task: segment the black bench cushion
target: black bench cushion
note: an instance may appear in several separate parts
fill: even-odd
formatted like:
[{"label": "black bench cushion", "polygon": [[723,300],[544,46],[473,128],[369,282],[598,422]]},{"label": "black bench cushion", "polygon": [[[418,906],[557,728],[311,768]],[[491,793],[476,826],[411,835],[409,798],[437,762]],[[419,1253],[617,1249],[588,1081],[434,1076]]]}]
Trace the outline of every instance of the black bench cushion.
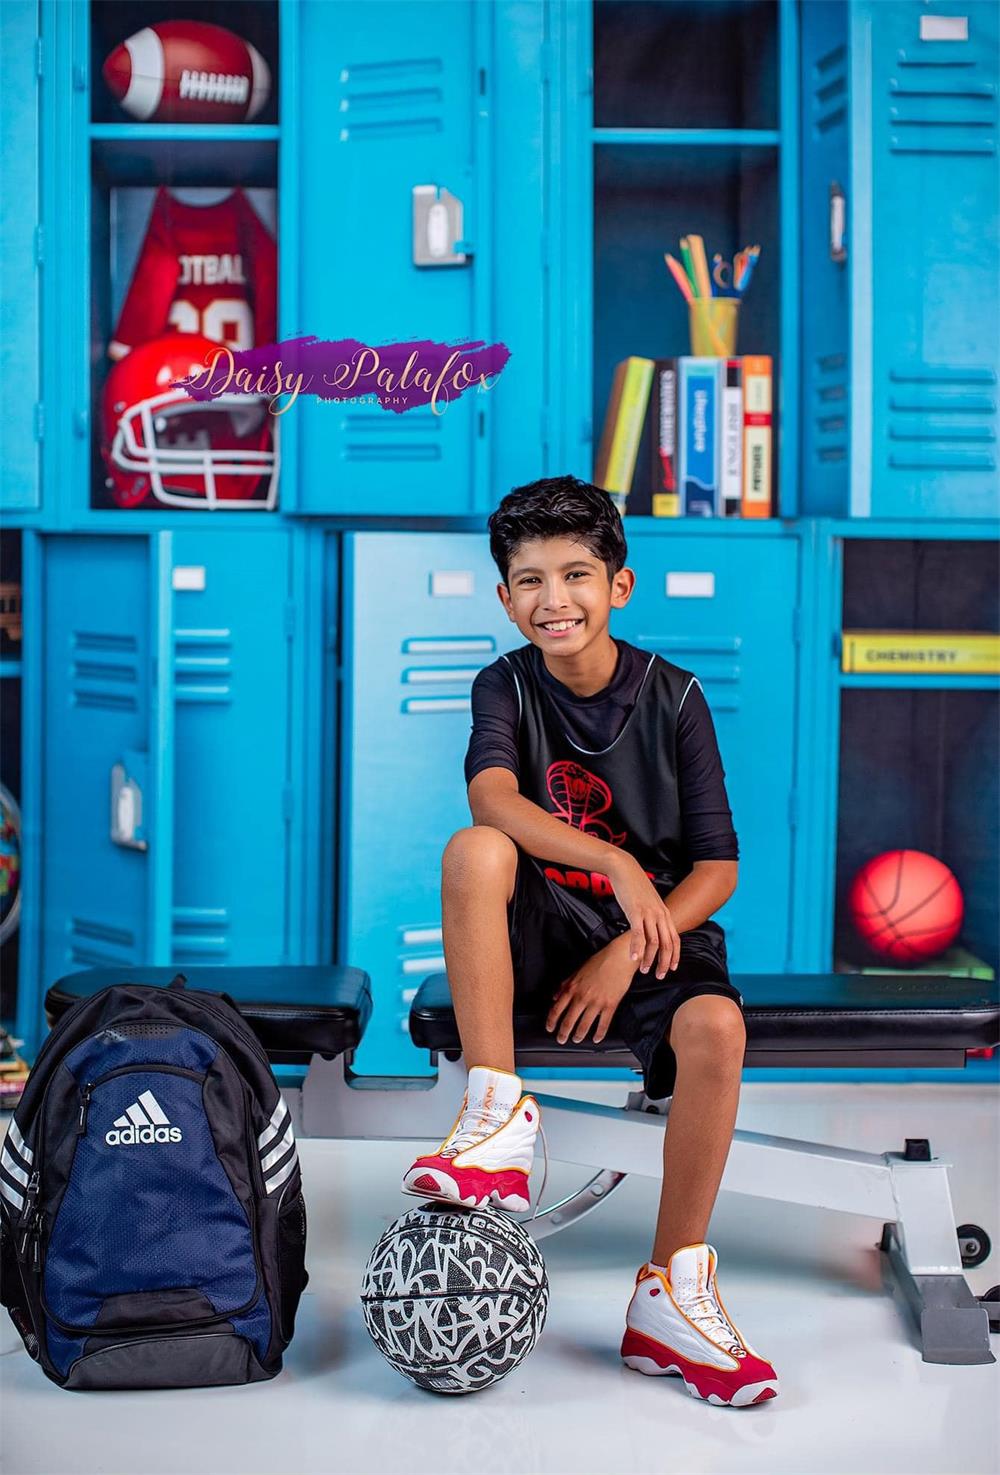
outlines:
[{"label": "black bench cushion", "polygon": [[112,984],[131,982],[166,987],[179,972],[184,975],[188,988],[229,994],[275,1064],[304,1064],[316,1053],[330,1060],[358,1047],[372,1010],[368,974],[356,968],[332,966],[212,966],[152,967],[134,966],[86,970],[65,976],[52,985],[45,996],[46,1017],[51,1027],[79,998],[92,995]]},{"label": "black bench cushion", "polygon": [[[765,1066],[769,1055],[845,1052],[858,1053],[950,1052],[994,1046],[1000,1042],[1000,1000],[995,983],[936,975],[771,974],[733,976],[732,981],[743,997],[747,1037],[747,1062]],[[589,1040],[561,1045],[544,1029],[545,1013],[521,1009],[515,1002],[514,1031],[518,1057],[559,1054],[565,1064],[635,1064],[625,1043],[609,1034],[599,1046]],[[410,1010],[410,1035],[417,1047],[434,1051],[460,1051],[460,1039],[452,1007],[446,972],[430,976],[419,989]]]}]

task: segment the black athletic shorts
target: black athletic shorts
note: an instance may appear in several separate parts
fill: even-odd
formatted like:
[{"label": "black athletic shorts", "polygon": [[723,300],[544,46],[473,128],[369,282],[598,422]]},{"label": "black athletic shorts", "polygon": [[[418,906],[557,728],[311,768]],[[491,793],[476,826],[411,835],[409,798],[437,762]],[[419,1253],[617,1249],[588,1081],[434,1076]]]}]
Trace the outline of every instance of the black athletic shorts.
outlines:
[{"label": "black athletic shorts", "polygon": [[[517,877],[508,912],[515,992],[519,1005],[537,1003],[538,1013],[544,1016],[560,984],[595,953],[630,927],[618,900],[559,885],[545,876],[542,863],[518,847]],[[642,1065],[645,1093],[653,1100],[672,1095],[676,1077],[676,1058],[665,1038],[672,1016],[682,1002],[704,993],[730,997],[743,1011],[743,998],[729,980],[724,931],[711,920],[680,934],[679,965],[662,979],[655,977],[655,960],[647,974],[637,971],[612,1020],[607,1037],[617,1036],[629,1047]],[[567,1050],[567,1065],[573,1065],[572,1052]],[[593,1025],[584,1044],[593,1041]]]}]

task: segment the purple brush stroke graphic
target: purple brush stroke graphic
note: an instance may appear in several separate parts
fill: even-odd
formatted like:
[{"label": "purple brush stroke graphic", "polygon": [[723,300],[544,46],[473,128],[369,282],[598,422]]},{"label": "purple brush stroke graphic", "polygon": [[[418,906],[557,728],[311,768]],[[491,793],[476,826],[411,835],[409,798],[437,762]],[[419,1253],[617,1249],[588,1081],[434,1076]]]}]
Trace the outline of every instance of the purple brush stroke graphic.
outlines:
[{"label": "purple brush stroke graphic", "polygon": [[511,356],[505,344],[486,345],[483,341],[449,345],[426,340],[370,346],[357,340],[319,340],[312,335],[241,351],[231,350],[220,344],[209,375],[173,381],[193,399],[207,403],[222,393],[237,393],[274,398],[286,394],[310,393],[327,402],[373,396],[382,408],[398,413],[432,403],[438,415],[467,390],[489,389]]}]

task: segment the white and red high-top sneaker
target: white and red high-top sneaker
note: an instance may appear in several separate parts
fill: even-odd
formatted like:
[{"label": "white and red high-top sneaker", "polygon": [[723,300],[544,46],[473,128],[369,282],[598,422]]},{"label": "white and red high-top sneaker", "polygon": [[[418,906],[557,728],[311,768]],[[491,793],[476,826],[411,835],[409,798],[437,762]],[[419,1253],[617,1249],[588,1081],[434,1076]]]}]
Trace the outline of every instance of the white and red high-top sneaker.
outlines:
[{"label": "white and red high-top sneaker", "polygon": [[528,1183],[540,1118],[539,1108],[533,1097],[521,1094],[521,1078],[506,1072],[473,1066],[461,1110],[453,1128],[434,1153],[418,1157],[403,1177],[402,1191],[420,1197],[481,1208],[491,1203],[510,1211],[525,1211],[531,1208]]},{"label": "white and red high-top sneaker", "polygon": [[761,1403],[778,1395],[776,1370],[749,1345],[735,1327],[720,1300],[715,1283],[717,1255],[712,1246],[702,1243],[680,1248],[671,1257],[667,1272],[647,1264],[639,1270],[635,1289],[627,1313],[627,1324],[620,1352],[628,1367],[649,1375],[680,1375],[689,1393],[711,1403],[739,1407]]}]

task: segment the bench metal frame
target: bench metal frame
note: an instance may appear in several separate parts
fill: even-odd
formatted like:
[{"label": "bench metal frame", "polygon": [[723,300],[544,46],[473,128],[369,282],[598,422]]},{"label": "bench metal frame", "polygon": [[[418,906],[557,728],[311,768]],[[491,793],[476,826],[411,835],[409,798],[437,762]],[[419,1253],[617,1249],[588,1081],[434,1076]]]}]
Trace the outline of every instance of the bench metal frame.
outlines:
[{"label": "bench metal frame", "polygon": [[[883,1220],[881,1245],[916,1323],[923,1361],[961,1365],[996,1362],[989,1346],[989,1316],[966,1282],[957,1235],[946,1160],[912,1160],[898,1150],[876,1154],[736,1129],[719,1189],[780,1202],[816,1207]],[[285,1092],[300,1136],[353,1140],[437,1140],[462,1099],[467,1077],[461,1061],[432,1054],[436,1076],[412,1078],[356,1076],[346,1055],[331,1061],[313,1057],[302,1089]],[[515,1215],[537,1241],[571,1225],[596,1208],[630,1172],[661,1180],[663,1132],[671,1101],[650,1102],[641,1090],[629,1093],[622,1108],[533,1091],[541,1109],[548,1151],[551,1157],[592,1171],[580,1189],[533,1214]],[[779,1060],[768,1053],[767,1064],[820,1064],[815,1052]],[[554,1062],[534,1052],[517,1062],[525,1068],[543,1067]],[[870,1052],[856,1062],[870,1067],[903,1061],[874,1058]],[[590,1064],[635,1066],[631,1058],[612,1062],[606,1054]],[[905,1052],[932,1056],[935,1065],[954,1064],[939,1052]]]}]

